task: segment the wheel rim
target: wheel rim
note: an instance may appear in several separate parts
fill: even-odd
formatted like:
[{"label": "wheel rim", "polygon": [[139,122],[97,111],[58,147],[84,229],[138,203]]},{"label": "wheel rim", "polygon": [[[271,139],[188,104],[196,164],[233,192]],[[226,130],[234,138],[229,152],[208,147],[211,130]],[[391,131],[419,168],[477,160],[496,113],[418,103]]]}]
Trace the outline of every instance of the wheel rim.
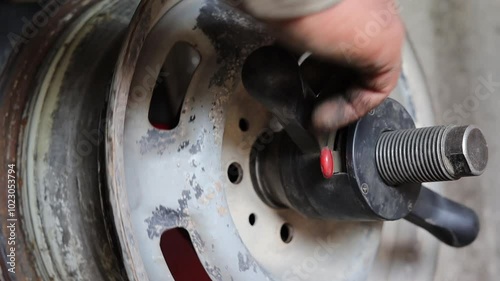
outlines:
[{"label": "wheel rim", "polygon": [[[159,245],[162,232],[178,227],[188,230],[194,247],[206,271],[213,280],[363,280],[367,277],[372,280],[399,280],[409,275],[421,280],[431,280],[434,271],[437,243],[431,236],[404,223],[385,224],[382,234],[382,243],[375,259],[380,238],[381,223],[325,223],[303,219],[291,211],[275,211],[263,204],[254,193],[249,177],[248,158],[251,145],[263,129],[270,128],[269,114],[245,93],[239,81],[241,61],[254,49],[273,42],[262,26],[234,11],[232,7],[209,1],[157,1],[141,2],[132,21],[114,76],[106,122],[107,132],[105,161],[113,219],[96,218],[101,227],[110,228],[100,233],[105,236],[113,232],[113,221],[118,237],[117,241],[107,241],[108,245],[119,242],[122,253],[106,252],[113,264],[93,271],[92,280],[124,279],[122,261],[130,280],[174,280]],[[38,223],[36,203],[44,200],[42,189],[49,193],[58,191],[50,184],[40,185],[43,168],[33,169],[47,164],[35,155],[47,155],[43,142],[54,137],[49,135],[50,123],[31,124],[35,120],[49,120],[52,108],[34,101],[33,108],[39,107],[39,111],[28,110],[29,122],[24,132],[24,149],[20,154],[29,162],[21,162],[24,174],[22,205],[27,239],[38,248],[30,249],[36,257],[35,266],[44,278],[89,280],[91,269],[77,269],[71,264],[61,262],[69,252],[57,253],[61,242],[54,237],[64,234],[62,228],[58,234],[38,233],[33,230],[58,216],[46,212]],[[179,125],[171,130],[157,129],[148,117],[156,77],[178,41],[194,47],[200,58],[190,62],[195,69],[182,110]],[[422,124],[432,125],[431,114],[422,110],[430,105],[425,94],[410,93],[423,84],[411,51],[406,48],[404,74],[395,92],[396,98],[406,105]],[[108,11],[118,14],[114,5],[104,1],[90,12],[93,16],[80,18],[82,25],[76,28],[80,37],[89,26],[104,24],[99,18]],[[87,256],[76,264],[99,264],[101,257]],[[232,170],[243,174],[233,178],[228,177],[228,168],[234,163]],[[64,173],[55,171],[49,182],[61,180]],[[96,200],[85,200],[84,205],[108,199],[107,193]],[[60,62],[76,55],[63,50]],[[47,65],[58,65],[57,56],[49,56]],[[98,180],[92,177],[87,184],[80,182],[82,186],[93,186]],[[401,249],[412,254],[408,258],[397,256]],[[61,191],[76,185],[68,182],[58,187]],[[50,75],[39,70],[44,80],[51,81]],[[99,166],[94,166],[93,177],[98,177]],[[83,244],[92,234],[77,239]],[[44,86],[59,88],[52,82],[45,82]],[[81,48],[96,49],[96,47],[82,44]],[[127,19],[126,15],[121,21],[121,31]],[[134,94],[137,85],[145,88]],[[114,65],[112,58],[106,67]],[[374,260],[374,270],[369,271]],[[71,211],[74,216],[83,215]]]},{"label": "wheel rim", "polygon": [[[18,277],[13,280],[120,280],[124,278],[123,269],[111,238],[113,231],[106,223],[106,204],[102,200],[102,188],[98,165],[100,139],[99,124],[116,57],[111,54],[120,48],[120,32],[124,30],[133,10],[114,1],[103,1],[90,4],[63,30],[57,30],[54,52],[48,53],[37,67],[37,73],[28,91],[29,102],[25,110],[26,117],[25,126],[21,132],[18,164],[20,168],[19,205],[23,230],[27,241],[19,241],[19,246],[29,251],[31,256],[30,265],[37,271],[37,277]],[[102,42],[103,37],[107,38],[107,42]],[[107,12],[107,18],[101,17]]]},{"label": "wheel rim", "polygon": [[[251,265],[255,264],[235,231],[232,220],[228,213],[224,196],[220,152],[224,122],[222,111],[232,87],[231,78],[236,80],[237,70],[227,64],[224,75],[213,71],[222,69],[216,66],[217,54],[202,30],[211,26],[202,26],[204,19],[199,17],[202,2],[188,1],[176,3],[171,1],[157,10],[169,10],[166,16],[162,17],[148,36],[144,45],[135,45],[126,47],[139,51],[141,57],[128,61],[129,54],[122,54],[123,65],[119,66],[113,87],[116,94],[111,100],[111,113],[108,117],[108,171],[112,193],[116,195],[114,207],[115,215],[120,217],[122,245],[127,244],[125,251],[130,260],[129,275],[142,280],[147,277],[153,281],[171,275],[163,261],[163,256],[158,246],[161,233],[169,228],[182,227],[188,230],[201,261],[212,278],[229,280],[234,272],[240,272],[239,253]],[[130,89],[143,86],[149,74],[145,71],[133,72],[164,61],[171,47],[178,41],[186,41],[196,48],[202,59],[195,73],[185,100],[179,126],[171,131],[159,131],[150,124],[147,118],[152,89],[151,84],[146,98],[127,96]],[[253,32],[255,27],[235,25],[255,42],[243,47],[249,52],[268,38],[262,38],[262,31]],[[207,5],[204,16],[231,19],[237,15],[224,6]],[[150,30],[154,21],[162,15],[145,15],[157,2],[143,2],[136,15],[136,20],[152,19],[146,30]],[[245,271],[243,280],[265,279],[266,273],[256,265],[254,270]],[[211,126],[201,130],[189,125],[202,122]],[[234,57],[233,67],[241,64],[240,58]],[[128,42],[135,43],[134,36],[142,35],[131,33]],[[162,32],[163,41],[159,41],[154,32]],[[143,164],[141,168],[130,165],[139,161]],[[228,79],[217,79],[231,73]],[[216,229],[211,229],[214,224],[221,225]],[[242,24],[249,19],[240,18]],[[193,190],[185,188],[193,184]],[[147,45],[149,39],[155,43]],[[190,117],[197,119],[190,123]],[[221,7],[212,11],[211,7]],[[137,187],[139,182],[146,183]],[[121,207],[129,205],[129,209]],[[189,147],[183,147],[187,142]],[[129,233],[134,233],[133,239]],[[139,245],[133,248],[129,245]]]},{"label": "wheel rim", "polygon": [[[155,1],[142,3],[136,14],[117,68],[108,115],[107,159],[109,184],[111,189],[115,220],[120,222],[119,233],[129,274],[135,278],[156,280],[171,275],[165,264],[156,262],[163,256],[158,246],[161,233],[171,228],[182,227],[188,230],[198,255],[206,270],[213,280],[284,280],[295,277],[304,278],[290,271],[291,265],[302,266],[317,262],[318,272],[309,272],[307,276],[317,280],[334,279],[364,280],[370,272],[370,268],[377,251],[381,225],[377,223],[320,223],[302,219],[290,212],[277,212],[266,207],[256,196],[248,179],[248,153],[239,151],[237,146],[243,142],[251,143],[261,129],[268,126],[269,115],[252,113],[265,111],[247,97],[239,82],[239,65],[252,49],[271,42],[259,25],[238,14],[230,7],[210,1],[167,2],[164,6]],[[156,130],[146,118],[154,85],[148,84],[143,94],[133,95],[134,88],[144,86],[150,75],[143,70],[148,66],[162,64],[172,46],[180,40],[195,46],[201,57],[201,62],[194,74],[184,104],[178,127],[170,131]],[[328,238],[327,233],[336,235],[329,245],[339,251],[339,255],[332,255],[318,263],[313,251],[318,248],[313,238]],[[297,221],[298,229],[291,243],[277,242],[280,230],[275,226]],[[256,223],[268,225],[268,241],[264,242],[251,232],[250,214],[256,215]],[[238,163],[244,176],[236,187],[227,176],[227,168],[233,163]],[[231,32],[235,25],[249,34],[239,38],[252,38],[253,42],[240,49]],[[241,117],[254,118],[249,123],[252,131],[241,134],[238,123]],[[406,90],[403,78],[395,96],[408,104],[409,98],[401,94]],[[200,26],[200,18],[210,18],[206,26]],[[288,252],[281,244],[298,246]],[[230,45],[235,43],[236,55],[231,56]],[[314,259],[298,259],[301,253]],[[137,31],[133,26],[141,26],[146,33]],[[151,76],[158,76],[159,70]],[[288,256],[281,261],[276,260]]]}]

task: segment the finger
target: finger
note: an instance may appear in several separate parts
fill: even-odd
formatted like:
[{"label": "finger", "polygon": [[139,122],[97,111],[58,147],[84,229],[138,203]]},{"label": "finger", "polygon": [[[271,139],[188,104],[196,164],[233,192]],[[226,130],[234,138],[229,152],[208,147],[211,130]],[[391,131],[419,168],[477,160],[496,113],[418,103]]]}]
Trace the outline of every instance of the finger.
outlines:
[{"label": "finger", "polygon": [[350,95],[357,97],[351,101],[345,96],[336,96],[324,101],[324,102],[315,108],[313,112],[312,119],[313,125],[316,130],[322,132],[332,132],[353,122],[364,115],[383,101],[387,95],[361,90],[354,90],[357,92]]},{"label": "finger", "polygon": [[399,79],[400,67],[378,75],[370,81],[371,87],[368,88],[354,89],[349,92],[342,95],[333,95],[329,98],[325,100],[314,109],[312,116],[313,127],[320,132],[329,132],[334,131],[355,121],[363,116],[383,102],[390,94],[392,90],[396,85]]}]

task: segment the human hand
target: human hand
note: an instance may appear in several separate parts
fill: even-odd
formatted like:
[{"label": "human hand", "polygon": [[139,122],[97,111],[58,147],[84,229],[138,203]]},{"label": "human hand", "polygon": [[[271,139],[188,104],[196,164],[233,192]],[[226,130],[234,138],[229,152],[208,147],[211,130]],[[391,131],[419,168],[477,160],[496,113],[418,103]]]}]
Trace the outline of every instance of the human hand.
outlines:
[{"label": "human hand", "polygon": [[399,15],[398,7],[394,0],[344,0],[328,9],[318,13],[290,20],[268,21],[282,40],[303,51],[309,51],[323,59],[356,69],[361,75],[363,79],[342,95],[332,95],[328,97],[315,108],[312,117],[313,126],[320,131],[333,131],[360,118],[382,102],[396,86],[401,72],[401,59],[405,30]]}]

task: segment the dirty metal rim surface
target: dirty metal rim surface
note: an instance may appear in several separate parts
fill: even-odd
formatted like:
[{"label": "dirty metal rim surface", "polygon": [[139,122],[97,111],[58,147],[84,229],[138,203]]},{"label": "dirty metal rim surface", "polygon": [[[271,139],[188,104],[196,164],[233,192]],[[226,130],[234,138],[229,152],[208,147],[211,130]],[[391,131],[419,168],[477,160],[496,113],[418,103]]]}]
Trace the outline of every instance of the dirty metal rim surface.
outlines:
[{"label": "dirty metal rim surface", "polygon": [[[241,143],[250,144],[269,123],[269,117],[255,102],[248,99],[238,78],[242,61],[252,50],[273,41],[258,24],[234,11],[232,7],[213,1],[191,1],[142,1],[134,16],[116,69],[108,110],[106,148],[107,174],[113,213],[122,249],[122,253],[129,278],[133,280],[164,280],[171,275],[159,246],[161,234],[167,230],[179,227],[187,229],[200,259],[207,272],[213,280],[284,280],[299,276],[290,271],[290,264],[307,269],[310,265],[318,268],[319,273],[306,273],[315,280],[332,279],[364,280],[370,272],[371,264],[377,253],[381,223],[323,223],[307,221],[290,212],[277,212],[266,207],[254,194],[249,182],[247,152],[239,150]],[[148,121],[148,112],[156,78],[170,51],[177,42],[189,43],[198,53],[201,59],[192,77],[182,108],[179,124],[173,130],[163,130],[155,127]],[[436,245],[424,234],[404,224],[397,223],[385,228],[379,255],[375,260],[374,275],[382,278],[372,280],[391,280],[398,272],[390,258],[395,258],[399,241],[421,243],[427,261],[422,263],[420,275],[427,280],[432,276]],[[411,112],[416,115],[423,115],[424,124],[430,122],[429,111],[419,111],[429,105],[428,98],[414,98],[409,89],[414,86],[424,95],[426,91],[411,50],[407,47],[405,53],[408,74],[402,77],[395,97],[408,106],[415,106]],[[320,265],[314,255],[318,245],[318,238],[325,238],[332,248],[342,254],[344,261],[334,255],[323,257]],[[279,229],[285,222],[290,225],[296,224],[297,231],[291,242],[279,241]],[[236,185],[228,179],[227,168],[234,162],[238,163],[243,174]],[[237,124],[245,116],[251,129],[243,134]],[[248,221],[252,213],[255,226],[263,225],[262,231],[254,231]],[[398,261],[398,266],[405,266],[404,261]]]},{"label": "dirty metal rim surface", "polygon": [[[20,45],[18,49],[12,52],[1,74],[0,83],[1,92],[0,97],[0,115],[2,119],[0,126],[0,131],[4,137],[0,142],[0,146],[5,147],[5,154],[1,161],[3,167],[15,163],[19,169],[18,173],[22,172],[21,160],[18,159],[19,147],[21,147],[19,134],[26,124],[26,117],[22,115],[27,106],[27,102],[31,97],[37,81],[31,78],[36,76],[41,64],[54,46],[61,33],[65,32],[65,28],[79,18],[89,7],[97,1],[68,1],[63,5],[59,6],[45,26],[41,29],[25,44]],[[17,270],[15,275],[9,274],[5,265],[6,253],[2,252],[1,261],[3,280],[41,280],[33,262],[32,245],[23,231],[25,222],[19,215],[22,206],[21,193],[27,188],[22,177],[18,177],[18,183],[16,196],[17,200],[18,228],[16,240],[16,268],[23,270]],[[2,186],[7,186],[6,174],[1,174],[0,179]],[[5,221],[7,216],[6,209],[2,208],[0,218]],[[2,228],[2,244],[6,241],[6,230]],[[8,192],[1,192],[0,197],[3,202],[7,202],[5,196]],[[2,245],[2,250],[7,248]]]},{"label": "dirty metal rim surface", "polygon": [[[161,280],[170,275],[159,246],[161,232],[171,228],[182,227],[189,231],[194,246],[208,274],[215,280],[265,280],[268,274],[257,264],[242,242],[233,224],[224,195],[224,174],[220,165],[222,135],[224,126],[223,110],[229,95],[237,84],[238,66],[242,64],[239,53],[247,53],[269,39],[246,18],[242,18],[228,7],[194,1],[168,2],[161,7],[151,8],[161,3],[152,1],[141,4],[134,20],[139,20],[147,35],[132,32],[125,48],[131,52],[122,54],[113,86],[113,93],[108,114],[108,175],[112,198],[117,199],[114,205],[115,220],[122,224],[118,228],[126,262],[130,263],[128,275],[141,280]],[[154,85],[144,84],[149,74],[147,68],[158,71],[157,63],[163,61],[174,44],[182,40],[195,47],[202,59],[193,75],[183,106],[179,124],[174,130],[161,131],[154,128],[147,119],[150,97],[143,99],[138,95],[140,87],[150,88],[145,93],[150,96]],[[207,32],[222,32],[221,23],[228,28],[224,34],[242,40],[231,42],[237,51],[225,53],[215,49]],[[153,12],[171,9],[163,18]],[[136,45],[141,37],[146,41],[144,45]],[[218,62],[223,63],[223,67],[217,66]],[[131,59],[131,54],[139,55]],[[229,31],[231,27],[238,30]],[[218,22],[214,27],[214,19]]]},{"label": "dirty metal rim surface", "polygon": [[27,114],[27,124],[23,135],[22,158],[23,176],[26,187],[22,191],[22,207],[25,224],[25,230],[34,258],[32,262],[43,280],[124,280],[124,276],[119,256],[114,249],[112,224],[106,221],[106,206],[99,175],[99,120],[106,98],[116,58],[115,54],[121,45],[120,35],[126,28],[133,10],[132,1],[121,5],[115,1],[100,1],[91,7],[75,21],[59,39],[57,45],[41,67],[38,84],[34,89]]},{"label": "dirty metal rim surface", "polygon": [[[152,1],[141,5],[131,26],[131,32],[126,43],[125,51],[121,55],[120,66],[128,66],[123,69],[119,67],[114,82],[126,79],[120,83],[128,84],[128,90],[121,92],[114,91],[110,105],[112,109],[121,109],[122,111],[110,112],[110,116],[114,117],[118,128],[125,123],[127,114],[131,114],[130,123],[124,128],[129,128],[129,132],[133,132],[134,122],[144,125],[142,121],[147,120],[147,113],[145,109],[149,106],[150,95],[134,97],[131,111],[126,110],[127,103],[115,96],[118,93],[127,95],[133,84],[151,88],[149,82],[144,83],[145,79],[149,80],[154,78],[150,71],[158,68],[156,63],[164,60],[174,42],[181,40],[195,46],[199,51],[202,61],[197,69],[198,73],[193,76],[193,85],[188,94],[188,98],[183,106],[185,110],[178,129],[166,132],[161,130],[157,131],[147,123],[146,138],[140,138],[135,144],[139,146],[138,158],[130,158],[129,151],[134,151],[134,135],[127,139],[123,139],[123,132],[115,132],[112,121],[108,122],[108,136],[121,137],[114,139],[107,139],[109,147],[127,145],[125,155],[129,156],[127,176],[132,180],[146,179],[146,183],[154,181],[151,170],[145,169],[146,177],[133,176],[141,165],[152,166],[158,165],[168,155],[175,155],[183,150],[185,153],[162,164],[165,169],[160,170],[168,176],[163,177],[165,190],[154,190],[150,195],[169,197],[158,206],[147,206],[142,214],[137,214],[137,230],[130,224],[131,215],[141,209],[136,207],[132,212],[128,209],[135,200],[136,206],[140,206],[141,196],[144,191],[140,189],[143,183],[133,186],[134,190],[127,194],[126,190],[119,190],[115,185],[110,188],[116,225],[119,231],[122,253],[130,279],[146,280],[147,276],[152,280],[165,280],[169,275],[159,245],[159,236],[162,231],[174,227],[183,227],[189,230],[194,243],[207,271],[214,280],[228,280],[233,277],[237,280],[266,280],[267,278],[277,280],[303,276],[305,270],[306,277],[316,277],[307,272],[312,268],[321,266],[309,258],[318,259],[313,255],[306,254],[318,247],[318,232],[323,235],[327,232],[336,234],[337,240],[332,240],[331,246],[340,245],[339,249],[347,250],[345,241],[353,243],[355,239],[346,239],[345,234],[363,234],[371,231],[371,239],[358,239],[358,245],[369,245],[361,254],[367,258],[368,262],[360,262],[359,258],[352,265],[369,264],[378,242],[370,243],[378,234],[379,225],[343,224],[351,227],[343,227],[344,234],[337,232],[335,226],[340,224],[315,225],[315,222],[305,221],[288,212],[275,212],[262,206],[261,202],[256,200],[249,187],[246,154],[240,151],[241,146],[235,147],[235,142],[239,145],[252,142],[256,137],[256,132],[267,127],[267,115],[253,101],[245,100],[245,94],[239,82],[239,66],[245,55],[261,44],[269,44],[272,40],[262,33],[261,28],[248,19],[240,18],[229,9],[199,9],[204,5],[200,2],[190,1],[183,1],[183,5],[172,11],[172,19],[163,21],[161,17],[170,7],[174,7],[178,3],[174,2],[161,3]],[[41,181],[33,178],[35,170],[25,170],[32,165],[46,165],[41,157],[37,159],[34,146],[43,148],[47,131],[42,128],[51,127],[50,122],[43,124],[33,124],[34,115],[30,121],[26,120],[22,123],[20,114],[24,109],[24,104],[31,94],[35,92],[36,83],[28,83],[28,78],[37,76],[36,72],[43,72],[39,80],[34,78],[32,82],[46,81],[42,84],[48,88],[71,90],[71,88],[59,87],[57,83],[64,84],[57,79],[50,79],[54,73],[40,71],[38,66],[29,66],[26,62],[50,60],[48,64],[54,66],[57,62],[55,53],[61,54],[58,60],[67,62],[71,56],[75,57],[73,68],[76,64],[85,62],[85,57],[79,57],[83,51],[67,50],[74,46],[79,45],[86,34],[98,24],[105,26],[113,26],[112,21],[106,22],[115,11],[112,7],[97,6],[110,13],[99,14],[96,9],[89,12],[98,15],[95,19],[88,15],[80,18],[80,12],[93,2],[86,2],[81,5],[70,2],[66,8],[61,10],[62,17],[54,19],[66,24],[55,24],[59,28],[65,26],[75,18],[87,24],[83,25],[76,24],[80,30],[74,36],[75,40],[69,40],[68,45],[54,53],[47,52],[50,45],[50,39],[55,39],[60,36],[59,31],[53,32],[56,28],[50,24],[48,29],[42,29],[40,33],[41,40],[39,44],[30,44],[25,47],[33,49],[28,52],[37,54],[29,60],[20,53],[23,63],[7,69],[13,73],[2,76],[2,87],[11,87],[1,93],[10,95],[8,101],[2,95],[2,114],[8,118],[3,119],[1,131],[8,132],[7,156],[4,160],[20,163],[16,158],[17,152],[18,130],[28,122],[29,126],[21,137],[24,143],[25,151],[21,154],[26,158],[30,158],[31,164],[23,162],[20,166],[24,174],[20,181],[19,191],[23,193],[23,199],[20,205],[27,217],[23,218],[23,224],[38,216],[36,208],[32,208],[36,200],[43,200],[43,193],[36,194],[35,190]],[[425,234],[403,223],[385,224],[382,237],[382,244],[375,260],[374,270],[370,276],[374,280],[400,280],[410,275],[416,276],[416,280],[430,280],[433,272],[436,248],[436,242]],[[77,272],[73,271],[75,264],[61,263],[64,258],[64,253],[56,253],[59,245],[66,247],[57,240],[57,235],[64,235],[64,228],[53,228],[61,233],[37,233],[50,239],[41,237],[37,240],[32,230],[36,223],[32,225],[24,225],[19,236],[24,241],[25,233],[30,243],[24,243],[22,248],[18,250],[20,265],[23,270],[16,274],[17,280],[31,280],[36,277],[42,267],[43,279],[52,278],[61,280],[68,279],[65,274],[72,274],[84,280],[88,280],[88,273],[92,270],[92,266]],[[420,109],[429,108],[429,103],[424,94],[414,95],[408,91],[416,89],[417,92],[424,93],[426,89],[419,89],[424,83],[418,79],[419,71],[411,51],[407,48],[405,52],[405,75],[402,79],[397,92],[400,99],[407,105],[415,105],[413,112],[423,124],[428,125],[432,124],[429,113]],[[237,51],[233,53],[218,53],[219,42],[215,39],[225,27],[217,24],[217,22],[241,27],[221,34],[234,36],[242,41],[234,45]],[[283,267],[283,262],[271,262],[268,255],[262,253],[264,239],[260,237],[265,237],[269,244],[269,238],[278,241],[271,241],[269,248],[277,259],[289,256],[289,262],[302,270],[300,273],[290,272],[290,266]],[[228,181],[227,172],[228,165],[239,162],[244,175],[234,183]],[[297,227],[291,240],[287,242],[280,240],[278,226],[282,226],[285,220],[290,227]],[[78,186],[82,188],[89,187],[89,193],[95,190],[94,179],[84,182],[68,182],[64,187],[70,189]],[[93,280],[106,280],[115,278],[105,263],[103,271],[93,271],[96,276],[103,272],[102,277],[92,277]],[[48,184],[66,181],[64,168],[49,177]],[[249,129],[243,135],[240,127],[237,123],[241,113],[246,113]],[[39,116],[44,115],[41,120],[50,119],[51,112],[54,108],[39,104]],[[302,239],[301,228],[305,228],[311,225],[310,237],[316,239],[313,243],[304,245],[307,240]],[[146,248],[145,258],[154,261],[145,267],[141,255],[141,247],[145,246],[153,250]],[[352,274],[362,279],[369,271],[369,267],[359,271],[353,270]],[[185,178],[178,189],[168,188],[176,185],[174,178],[179,176]],[[251,228],[250,217],[253,213],[253,225],[257,227],[265,226],[260,233],[255,234],[255,229]],[[135,232],[145,231],[148,239],[136,239]],[[72,80],[92,84],[92,80],[85,80],[88,73],[83,70],[82,79]],[[338,263],[334,263],[325,269],[345,270]],[[43,219],[50,220],[54,222],[56,218],[49,213],[45,213]],[[129,179],[116,177],[109,180],[119,182],[128,182]],[[60,267],[58,275],[44,267]],[[71,104],[64,104],[57,107],[59,111],[70,108]],[[108,165],[108,172],[118,171],[122,168]],[[111,37],[89,37],[93,40],[110,40]],[[411,256],[402,258],[399,252],[401,248]],[[67,70],[62,66],[54,76],[61,75]],[[37,241],[45,242],[53,244],[52,250]],[[128,21],[126,15],[122,20],[121,27],[125,26]],[[302,259],[297,259],[297,252],[306,253]],[[362,246],[358,248],[351,248],[347,254],[353,254]],[[92,201],[84,201],[82,206],[92,206]],[[82,86],[81,92],[84,96],[89,90]],[[104,68],[114,65],[114,61],[108,61]],[[65,94],[51,91],[47,96]],[[162,43],[165,48],[156,48],[155,43]],[[94,264],[92,258],[88,258],[86,263],[90,265]],[[99,55],[113,56],[103,50]],[[109,153],[114,153],[108,149],[108,159],[115,160]],[[36,245],[35,249],[24,247],[29,244]],[[71,77],[75,78],[80,73],[73,71]],[[84,49],[97,47],[83,44]],[[191,123],[192,127],[182,127],[182,125]],[[33,100],[32,106],[37,108],[37,102]],[[67,11],[71,11],[72,18],[66,15]],[[157,23],[163,23],[163,26],[153,27]],[[172,142],[172,136],[181,137]],[[240,195],[245,194],[249,195],[242,200]],[[417,263],[418,257],[426,262]],[[182,22],[177,18],[187,16]],[[121,100],[122,104],[114,104],[117,100]],[[149,164],[145,160],[158,161]],[[19,67],[26,70],[16,72]],[[78,221],[85,217],[74,217]],[[128,201],[127,196],[131,197],[134,201]],[[357,227],[359,231],[348,230]],[[278,253],[276,248],[281,248],[282,252]],[[169,27],[180,25],[173,30]],[[251,42],[245,41],[244,38],[250,38]],[[141,51],[150,56],[140,55]],[[203,106],[207,106],[208,110],[202,110]],[[114,253],[109,253],[105,254],[113,257]],[[33,113],[30,109],[27,118]],[[35,270],[36,265],[39,269],[37,274]],[[153,29],[151,33],[143,31]],[[158,39],[166,35],[165,40]],[[32,43],[36,43],[38,39],[33,39]],[[235,36],[242,32],[242,37]],[[96,257],[96,262],[103,257]],[[135,61],[141,56],[143,60]],[[124,114],[117,117],[115,113]],[[64,35],[71,37],[70,32]],[[209,24],[214,18],[216,22]],[[79,216],[75,212],[70,215]],[[50,34],[44,34],[49,29]],[[97,45],[103,48],[103,43]],[[78,95],[78,90],[72,94]],[[35,132],[41,132],[38,137]],[[30,177],[25,175],[32,172]],[[147,256],[154,253],[152,258]],[[254,109],[256,113],[249,113]],[[78,250],[77,246],[71,250]],[[158,159],[154,156],[163,156]],[[165,202],[172,204],[169,207]],[[112,142],[117,141],[117,146]],[[196,32],[192,32],[193,26]],[[72,145],[78,145],[77,141]],[[249,215],[249,211],[255,211]],[[84,233],[78,233],[75,237]],[[7,281],[10,277],[4,277]],[[103,236],[109,235],[105,232]],[[36,257],[32,258],[34,252]],[[195,171],[190,174],[185,173]]]}]

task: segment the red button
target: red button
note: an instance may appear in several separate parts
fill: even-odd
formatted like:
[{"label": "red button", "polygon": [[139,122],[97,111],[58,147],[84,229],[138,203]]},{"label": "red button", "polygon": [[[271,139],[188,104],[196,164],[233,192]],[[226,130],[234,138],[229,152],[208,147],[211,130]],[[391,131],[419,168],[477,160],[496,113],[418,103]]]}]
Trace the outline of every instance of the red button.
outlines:
[{"label": "red button", "polygon": [[331,178],[333,176],[334,172],[334,167],[333,156],[332,152],[328,147],[324,147],[321,151],[320,157],[320,161],[321,169],[323,176],[327,179]]}]

